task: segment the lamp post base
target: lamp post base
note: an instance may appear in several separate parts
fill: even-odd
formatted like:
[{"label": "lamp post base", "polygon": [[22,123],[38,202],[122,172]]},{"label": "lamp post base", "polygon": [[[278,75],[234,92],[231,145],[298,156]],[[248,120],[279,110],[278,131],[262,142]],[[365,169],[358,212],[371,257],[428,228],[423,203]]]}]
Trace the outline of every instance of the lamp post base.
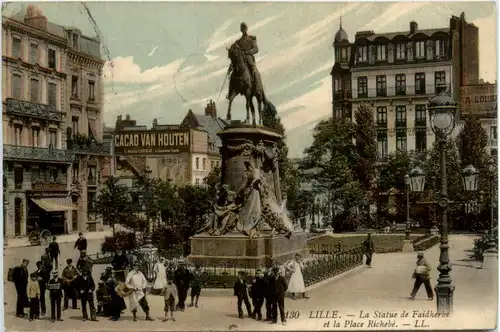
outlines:
[{"label": "lamp post base", "polygon": [[414,251],[413,242],[411,239],[406,239],[402,241],[404,242],[403,243],[402,252],[412,252]]},{"label": "lamp post base", "polygon": [[435,226],[434,226],[430,229],[430,233],[435,236],[439,236],[439,229]]},{"label": "lamp post base", "polygon": [[495,248],[491,248],[487,250],[486,250],[483,255],[483,262],[481,268],[484,269],[498,269],[498,250]]},{"label": "lamp post base", "polygon": [[452,314],[453,310],[453,294],[456,287],[450,284],[445,284],[441,285],[439,284],[435,286],[435,291],[437,303],[437,313],[445,313]]}]

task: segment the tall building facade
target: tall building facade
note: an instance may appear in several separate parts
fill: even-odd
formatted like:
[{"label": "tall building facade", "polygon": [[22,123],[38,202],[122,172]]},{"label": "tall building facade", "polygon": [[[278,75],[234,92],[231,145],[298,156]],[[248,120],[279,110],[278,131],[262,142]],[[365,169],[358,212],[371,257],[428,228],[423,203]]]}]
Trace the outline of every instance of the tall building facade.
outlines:
[{"label": "tall building facade", "polygon": [[435,96],[437,85],[446,85],[449,91],[458,102],[460,95],[460,86],[478,81],[478,28],[466,22],[463,13],[460,18],[452,16],[448,27],[437,29],[419,29],[418,24],[412,21],[409,25],[409,30],[405,31],[378,34],[373,31],[356,32],[354,42],[350,42],[346,33],[341,26],[334,39],[335,63],[332,69],[332,100],[333,116],[352,119],[352,114],[362,103],[372,109],[374,120],[377,125],[377,149],[380,157],[385,158],[390,153],[398,149],[406,150],[425,151],[431,146],[435,139],[429,124],[429,117],[426,106],[430,97]]},{"label": "tall building facade", "polygon": [[[67,130],[70,105],[70,99],[67,91],[68,79],[68,57],[70,46],[68,31],[65,27],[49,22],[37,7],[29,5],[25,13],[19,13],[9,17],[2,17],[2,57],[3,75],[2,80],[3,124],[4,215],[4,236],[24,236],[37,229],[48,229],[55,234],[68,233],[79,230],[85,230],[84,222],[74,224],[72,219],[82,202],[76,191],[73,195],[72,166],[75,161],[75,150],[67,147]],[[93,47],[99,49],[98,41]]]}]

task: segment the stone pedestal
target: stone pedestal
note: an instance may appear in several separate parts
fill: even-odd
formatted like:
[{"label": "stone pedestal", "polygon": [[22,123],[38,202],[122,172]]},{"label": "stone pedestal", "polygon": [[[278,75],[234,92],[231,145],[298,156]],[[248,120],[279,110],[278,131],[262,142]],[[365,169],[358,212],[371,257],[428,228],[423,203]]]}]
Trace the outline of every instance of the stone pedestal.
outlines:
[{"label": "stone pedestal", "polygon": [[493,269],[498,270],[498,250],[494,249],[489,249],[484,252],[483,257],[482,269]]},{"label": "stone pedestal", "polygon": [[207,234],[200,234],[196,235],[191,238],[191,253],[188,257],[189,263],[211,266],[224,266],[248,269],[264,268],[269,265],[271,258],[275,260],[279,263],[283,263],[293,258],[296,253],[301,254],[304,259],[309,257],[308,249],[306,244],[307,236],[305,232],[299,232],[293,234],[290,239],[280,236],[271,237],[271,234],[262,234],[257,238],[251,239],[247,236],[237,233],[220,236],[211,236]]},{"label": "stone pedestal", "polygon": [[403,240],[402,252],[413,252],[414,250],[413,244],[412,240],[405,240],[407,239]]}]

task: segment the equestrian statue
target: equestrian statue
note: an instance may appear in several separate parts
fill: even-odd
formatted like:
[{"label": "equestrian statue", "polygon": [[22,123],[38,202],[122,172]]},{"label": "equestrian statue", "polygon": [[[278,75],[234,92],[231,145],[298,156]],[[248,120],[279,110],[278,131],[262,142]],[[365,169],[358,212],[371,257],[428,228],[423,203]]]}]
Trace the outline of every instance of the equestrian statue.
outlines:
[{"label": "equestrian statue", "polygon": [[254,96],[257,100],[259,113],[259,125],[263,125],[262,115],[264,108],[270,107],[275,108],[266,98],[260,75],[256,67],[254,55],[258,53],[258,49],[256,37],[248,34],[248,28],[245,23],[241,23],[240,28],[242,35],[240,39],[235,42],[228,48],[228,57],[231,62],[226,76],[230,76],[228,93],[226,97],[229,101],[227,116],[227,120],[231,121],[231,109],[234,98],[239,94],[245,96],[246,102],[246,108],[247,114],[245,123],[250,124],[250,110],[252,114],[252,124],[256,126],[255,109],[253,102]]}]

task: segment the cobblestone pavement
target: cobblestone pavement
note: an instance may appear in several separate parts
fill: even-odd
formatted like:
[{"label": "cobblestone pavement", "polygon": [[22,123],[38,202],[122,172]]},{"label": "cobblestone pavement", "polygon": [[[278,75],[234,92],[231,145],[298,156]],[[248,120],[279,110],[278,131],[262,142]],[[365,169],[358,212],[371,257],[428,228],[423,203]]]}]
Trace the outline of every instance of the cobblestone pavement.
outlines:
[{"label": "cobblestone pavement", "polygon": [[[15,291],[12,283],[8,283],[4,286],[7,304],[5,308],[5,325],[7,330],[26,331],[40,330],[51,331],[79,330],[84,331],[126,331],[181,330],[204,331],[243,330],[350,330],[392,329],[405,330],[422,329],[494,329],[497,311],[498,271],[478,269],[480,263],[466,260],[472,247],[474,236],[457,235],[450,238],[450,255],[453,266],[451,274],[456,289],[454,295],[454,318],[427,318],[414,316],[415,312],[423,313],[436,311],[436,301],[427,301],[423,287],[414,301],[408,300],[408,295],[411,290],[413,281],[411,275],[415,267],[416,257],[415,253],[396,253],[374,255],[373,268],[361,268],[353,273],[313,287],[308,293],[309,299],[286,299],[285,307],[289,315],[288,321],[286,325],[255,321],[249,318],[238,319],[236,313],[236,300],[230,291],[203,290],[199,308],[188,308],[183,312],[175,312],[176,322],[162,322],[163,310],[163,297],[148,295],[148,300],[152,309],[151,314],[155,319],[154,323],[143,321],[144,314],[138,322],[132,322],[131,313],[127,311],[121,321],[113,322],[101,317],[99,322],[81,322],[81,312],[77,310],[68,310],[63,313],[64,322],[51,323],[47,318],[33,322],[15,317]],[[434,268],[431,282],[435,284],[438,273],[435,268],[439,257],[439,246],[435,246],[426,252],[425,256]],[[7,250],[6,262],[12,260],[10,256],[16,257],[15,262],[29,253],[17,253],[21,248]],[[398,318],[375,318],[375,311],[397,313]],[[310,318],[310,316],[318,316],[317,311],[323,311],[324,318]],[[407,318],[399,318],[404,309],[409,314]],[[359,318],[367,313],[371,318]]]}]

